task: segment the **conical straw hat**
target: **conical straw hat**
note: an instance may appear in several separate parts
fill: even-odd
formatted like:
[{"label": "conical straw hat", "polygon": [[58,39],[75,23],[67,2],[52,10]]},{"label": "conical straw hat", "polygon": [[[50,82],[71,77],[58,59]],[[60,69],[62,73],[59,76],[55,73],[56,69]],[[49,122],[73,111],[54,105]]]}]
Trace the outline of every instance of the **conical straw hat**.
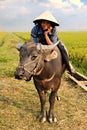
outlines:
[{"label": "conical straw hat", "polygon": [[37,23],[41,20],[46,20],[51,22],[54,23],[55,26],[59,26],[59,24],[52,14],[51,13],[50,11],[46,11],[44,12],[39,16],[36,18],[35,18],[33,22],[36,23]]}]

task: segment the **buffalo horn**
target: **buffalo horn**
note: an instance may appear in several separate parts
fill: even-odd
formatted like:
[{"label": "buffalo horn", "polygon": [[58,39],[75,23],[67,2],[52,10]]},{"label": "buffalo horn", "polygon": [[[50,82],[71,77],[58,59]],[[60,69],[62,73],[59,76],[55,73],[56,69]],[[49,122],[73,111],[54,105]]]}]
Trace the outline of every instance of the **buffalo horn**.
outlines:
[{"label": "buffalo horn", "polygon": [[23,46],[20,44],[19,43],[16,47],[17,50],[20,51],[20,48]]},{"label": "buffalo horn", "polygon": [[60,40],[58,41],[54,44],[48,45],[42,45],[41,43],[37,44],[37,49],[41,51],[42,50],[50,50],[55,48],[55,46],[57,46],[59,44]]}]

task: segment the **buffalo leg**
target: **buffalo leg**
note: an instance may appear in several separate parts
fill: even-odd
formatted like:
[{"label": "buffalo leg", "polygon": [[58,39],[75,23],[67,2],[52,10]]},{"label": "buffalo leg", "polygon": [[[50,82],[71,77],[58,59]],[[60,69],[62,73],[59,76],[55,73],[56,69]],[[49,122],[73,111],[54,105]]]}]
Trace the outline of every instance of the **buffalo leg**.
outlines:
[{"label": "buffalo leg", "polygon": [[54,114],[54,109],[55,99],[57,92],[53,91],[52,91],[49,98],[50,106],[50,107],[48,115],[48,120],[50,123],[55,122],[57,122],[57,120]]},{"label": "buffalo leg", "polygon": [[40,122],[42,122],[42,123],[46,121],[46,112],[45,108],[46,100],[46,95],[44,91],[38,91],[39,96],[40,98],[41,108],[41,112],[39,118]]}]

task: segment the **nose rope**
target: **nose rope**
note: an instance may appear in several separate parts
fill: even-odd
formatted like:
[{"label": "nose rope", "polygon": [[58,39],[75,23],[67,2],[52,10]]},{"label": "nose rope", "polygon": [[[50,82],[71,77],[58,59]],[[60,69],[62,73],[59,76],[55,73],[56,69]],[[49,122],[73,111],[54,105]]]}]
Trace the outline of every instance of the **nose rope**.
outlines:
[{"label": "nose rope", "polygon": [[35,78],[36,81],[44,83],[46,82],[50,82],[52,79],[53,81],[53,79],[55,75],[55,73],[53,73],[53,75],[49,78],[48,78],[41,80],[37,80],[39,79]]},{"label": "nose rope", "polygon": [[35,72],[38,70],[40,61],[41,61],[41,57],[38,62],[32,71],[27,70],[26,65],[27,67],[29,63],[30,66],[30,63],[29,62],[24,65],[20,65],[19,68],[21,68],[28,72],[29,74],[34,75],[37,73],[37,75],[40,74],[43,68],[41,68],[39,72]]},{"label": "nose rope", "polygon": [[30,72],[31,71],[27,70],[27,67],[26,69],[24,65],[24,70],[28,72],[30,74],[34,74],[34,71],[37,65],[36,65],[32,71]]},{"label": "nose rope", "polygon": [[[25,69],[25,65],[20,65],[19,68],[24,70],[28,72],[29,74],[33,74],[33,72],[36,67],[36,65],[34,68],[30,73],[29,69],[28,71],[26,67]],[[28,64],[29,64],[29,63],[28,62]]]}]

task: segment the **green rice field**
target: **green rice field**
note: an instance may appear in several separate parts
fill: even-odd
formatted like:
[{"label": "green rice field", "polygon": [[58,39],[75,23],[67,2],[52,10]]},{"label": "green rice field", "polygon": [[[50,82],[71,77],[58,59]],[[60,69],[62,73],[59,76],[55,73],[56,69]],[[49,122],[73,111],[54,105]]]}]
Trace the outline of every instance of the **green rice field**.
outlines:
[{"label": "green rice field", "polygon": [[[27,32],[17,32],[11,33],[1,32],[0,35],[0,71],[1,71],[0,75],[4,76],[8,75],[11,76],[13,72],[15,67],[18,60],[18,54],[15,48],[18,42],[19,43],[23,43],[29,41],[30,41],[30,34]],[[68,50],[70,60],[74,67],[75,67],[76,71],[78,71],[83,74],[87,76],[87,32],[59,32],[58,35],[59,37],[63,42],[67,48]],[[11,71],[8,73],[9,68],[11,63],[13,63],[13,66],[11,67]]]}]

